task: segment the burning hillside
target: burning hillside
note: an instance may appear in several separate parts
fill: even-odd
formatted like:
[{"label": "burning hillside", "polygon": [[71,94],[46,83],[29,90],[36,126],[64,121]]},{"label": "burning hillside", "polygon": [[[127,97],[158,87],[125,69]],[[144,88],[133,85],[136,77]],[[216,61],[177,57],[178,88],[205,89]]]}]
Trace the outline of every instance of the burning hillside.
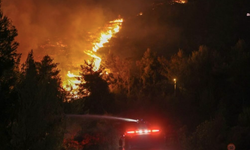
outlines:
[{"label": "burning hillside", "polygon": [[[124,19],[120,18],[108,22],[104,27],[100,28],[98,32],[94,34],[89,32],[84,38],[80,38],[76,43],[81,43],[81,39],[84,46],[81,46],[82,50],[75,50],[71,48],[72,46],[67,41],[67,39],[54,38],[53,41],[49,39],[39,46],[38,50],[43,51],[44,54],[49,53],[53,57],[59,62],[59,67],[61,71],[63,87],[66,91],[71,91],[72,96],[77,94],[78,84],[81,82],[76,78],[80,78],[79,71],[80,67],[84,62],[84,60],[91,61],[93,60],[94,66],[94,71],[98,70],[101,64],[102,57],[98,55],[98,50],[104,46],[106,42],[107,44],[113,36],[120,31],[123,20]],[[77,55],[71,51],[78,51]]]},{"label": "burning hillside", "polygon": [[84,60],[90,60],[94,59],[95,67],[95,71],[99,68],[101,61],[101,57],[97,51],[107,43],[116,33],[120,31],[123,19],[119,18],[115,20],[111,20],[119,13],[114,13],[103,7],[102,2],[86,1],[76,0],[73,2],[69,0],[59,2],[47,0],[42,1],[34,0],[3,0],[2,3],[4,13],[10,17],[18,30],[18,35],[17,40],[20,44],[18,51],[23,54],[21,62],[22,64],[24,62],[28,53],[32,49],[34,52],[34,56],[37,61],[41,60],[44,55],[48,55],[52,57],[55,62],[59,63],[59,68],[61,71],[63,86],[67,89],[71,88],[76,89],[75,83],[78,83],[75,78],[79,72],[80,67],[84,62]]},{"label": "burning hillside", "polygon": [[[45,55],[50,55],[55,61],[59,63],[59,68],[61,72],[64,87],[68,90],[71,88],[76,89],[75,84],[80,83],[74,78],[78,76],[80,65],[84,63],[84,60],[89,60],[94,59],[95,67],[95,71],[99,68],[102,58],[98,51],[101,48],[119,31],[124,20],[120,18],[110,21],[121,12],[122,16],[126,16],[126,28],[118,39],[116,43],[112,44],[111,51],[115,51],[124,57],[132,57],[139,56],[148,48],[154,47],[156,50],[165,51],[167,46],[173,49],[177,49],[173,45],[177,42],[180,34],[180,29],[170,24],[161,23],[166,19],[166,13],[162,13],[161,10],[171,10],[161,1],[146,1],[142,0],[136,1],[117,1],[113,0],[97,1],[86,1],[76,0],[73,2],[69,0],[62,1],[48,0],[41,1],[35,0],[2,0],[3,10],[11,19],[18,30],[19,34],[17,40],[20,44],[18,51],[23,54],[21,62],[25,60],[28,52],[32,49],[34,50],[35,58],[38,62]],[[165,14],[160,18],[155,17],[156,14]],[[176,0],[174,2],[183,3],[188,1],[186,0],[181,1]],[[128,7],[130,11],[128,12]]]},{"label": "burning hillside", "polygon": [[[110,21],[103,29],[103,31],[101,31],[100,36],[93,42],[93,46],[91,50],[84,50],[84,52],[92,58],[94,62],[94,71],[98,70],[101,64],[101,57],[97,55],[97,51],[102,47],[104,47],[104,44],[109,42],[109,41],[114,35],[120,31],[123,20],[124,19],[115,19],[117,20]],[[73,70],[70,71],[69,70],[66,77],[63,77],[63,87],[68,91],[72,90],[72,94],[74,95],[77,94],[77,90],[79,82],[79,81],[77,78],[81,77],[78,75],[76,75],[70,72],[73,71]],[[82,64],[75,64],[79,66]]]}]

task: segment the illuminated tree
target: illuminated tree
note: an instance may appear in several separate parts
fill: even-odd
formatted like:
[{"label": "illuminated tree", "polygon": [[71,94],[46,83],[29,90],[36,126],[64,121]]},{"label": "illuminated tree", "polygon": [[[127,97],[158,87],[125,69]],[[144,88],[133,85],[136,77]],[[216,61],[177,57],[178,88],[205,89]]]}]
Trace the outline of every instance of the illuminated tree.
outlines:
[{"label": "illuminated tree", "polygon": [[143,93],[152,95],[158,95],[164,93],[165,93],[166,89],[165,88],[166,84],[166,80],[167,78],[165,77],[166,71],[164,67],[163,69],[163,64],[159,57],[157,57],[155,52],[154,52],[149,49],[147,49],[147,50],[140,61],[137,61],[137,66],[139,67],[140,75],[141,85],[143,88]]},{"label": "illuminated tree", "polygon": [[167,72],[166,76],[168,77],[169,81],[173,83],[173,79],[176,79],[178,82],[178,89],[182,88],[183,87],[182,82],[183,84],[182,78],[186,75],[185,73],[185,69],[187,62],[187,57],[185,56],[183,51],[181,50],[179,50],[177,54],[173,55],[170,60],[166,67],[167,68]]},{"label": "illuminated tree", "polygon": [[152,51],[149,49],[147,49],[147,50],[144,54],[141,60],[138,62],[137,63],[140,69],[141,78],[142,82],[142,84],[145,88],[148,85],[155,84],[160,80],[161,74],[159,73],[160,65],[159,61],[157,59],[156,53]]},{"label": "illuminated tree", "polygon": [[118,94],[130,95],[131,87],[131,67],[132,69],[131,62],[128,60],[123,60],[120,58],[111,53],[107,55],[105,63],[105,67],[109,69],[110,70],[109,74],[110,90],[115,93]]},{"label": "illuminated tree", "polygon": [[[180,51],[170,59],[168,66],[168,76],[170,81],[172,79],[173,84],[173,78],[177,78],[177,88],[178,92],[177,97],[175,100],[175,104],[173,108],[180,111],[179,116],[184,123],[188,126],[193,128],[205,120],[215,116],[217,112],[220,101],[223,97],[225,92],[225,87],[227,87],[226,81],[228,76],[226,75],[227,71],[227,65],[225,65],[224,58],[216,51],[208,48],[204,46],[200,46],[199,50],[193,51],[191,55],[187,57]],[[191,116],[196,118],[196,120],[192,121],[188,118]]]}]

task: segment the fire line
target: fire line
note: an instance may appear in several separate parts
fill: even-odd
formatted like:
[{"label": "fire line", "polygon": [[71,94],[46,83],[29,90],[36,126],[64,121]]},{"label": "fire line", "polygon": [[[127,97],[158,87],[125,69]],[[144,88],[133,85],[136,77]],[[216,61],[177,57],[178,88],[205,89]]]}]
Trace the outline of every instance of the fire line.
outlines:
[{"label": "fire line", "polygon": [[[96,41],[92,43],[93,45],[92,49],[84,51],[84,53],[88,55],[94,59],[94,67],[93,71],[97,71],[100,67],[102,59],[101,58],[101,57],[96,54],[99,49],[105,46],[104,45],[104,44],[109,42],[109,41],[114,35],[120,31],[123,21],[122,17],[121,19],[117,19],[109,22],[102,32],[101,32],[99,37]],[[66,78],[63,82],[63,87],[66,91],[70,91],[70,94],[74,97],[76,98],[77,96],[78,84],[81,82],[76,78],[79,78],[81,76],[73,74],[69,70]]]}]

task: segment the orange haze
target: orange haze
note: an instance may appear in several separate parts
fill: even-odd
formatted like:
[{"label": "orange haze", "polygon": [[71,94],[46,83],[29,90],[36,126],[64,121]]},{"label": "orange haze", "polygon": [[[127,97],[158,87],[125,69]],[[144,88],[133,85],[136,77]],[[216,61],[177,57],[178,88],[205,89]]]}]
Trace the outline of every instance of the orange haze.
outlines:
[{"label": "orange haze", "polygon": [[59,68],[61,71],[62,76],[64,79],[69,70],[70,72],[78,75],[80,66],[87,59],[92,59],[85,50],[91,50],[96,40],[98,40],[100,33],[108,22],[117,18],[118,14],[114,14],[104,9],[102,5],[92,0],[2,0],[2,8],[4,15],[11,19],[13,24],[18,31],[18,35],[15,40],[19,43],[18,52],[22,54],[21,63],[23,63],[27,57],[27,55],[33,48],[35,60],[40,61],[44,55],[49,55],[53,58],[55,62],[59,63]]}]

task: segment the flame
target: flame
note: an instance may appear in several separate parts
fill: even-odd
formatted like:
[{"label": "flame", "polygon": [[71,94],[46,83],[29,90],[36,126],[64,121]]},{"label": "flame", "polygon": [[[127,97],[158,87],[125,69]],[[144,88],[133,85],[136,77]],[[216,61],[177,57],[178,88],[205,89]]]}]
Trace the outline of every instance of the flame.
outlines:
[{"label": "flame", "polygon": [[63,83],[63,87],[66,91],[70,91],[74,93],[71,94],[74,94],[78,88],[78,84],[80,84],[80,82],[77,78],[81,76],[77,75],[76,75],[72,73],[69,71],[68,70],[67,77],[67,81],[66,79]]},{"label": "flame", "polygon": [[95,59],[94,62],[94,71],[98,70],[100,66],[101,62],[101,58],[95,54],[97,51],[99,49],[105,46],[104,45],[104,44],[109,42],[109,41],[114,35],[115,34],[119,32],[120,31],[123,20],[124,19],[115,19],[117,20],[110,21],[108,26],[106,30],[101,33],[99,38],[96,43],[93,43],[93,47],[92,50],[86,51],[85,53]]},{"label": "flame", "polygon": [[75,75],[69,71],[68,72],[67,76],[71,78],[74,77],[81,77],[79,75]]},{"label": "flame", "polygon": [[[94,66],[93,70],[96,71],[100,68],[101,61],[102,61],[101,57],[97,56],[96,52],[101,48],[104,47],[104,44],[109,42],[109,41],[114,35],[120,31],[122,23],[123,23],[123,19],[115,19],[117,20],[110,21],[106,28],[103,29],[105,30],[101,32],[99,38],[95,41],[97,42],[93,42],[93,46],[91,50],[86,50],[85,53],[91,57],[94,58]],[[66,79],[63,83],[63,87],[66,91],[70,91],[70,93],[74,98],[78,97],[76,96],[77,94],[78,86],[80,83],[80,81],[76,78],[80,78],[81,77],[80,75],[76,75],[68,71],[68,73]],[[61,45],[63,44],[59,43],[57,43]]]},{"label": "flame", "polygon": [[85,51],[85,53],[93,58],[94,58],[94,65],[93,70],[96,71],[100,68],[101,61],[102,59],[98,56],[95,54],[93,53],[95,52],[89,51]]},{"label": "flame", "polygon": [[188,0],[174,0],[174,2],[182,4],[184,4],[188,2]]}]

